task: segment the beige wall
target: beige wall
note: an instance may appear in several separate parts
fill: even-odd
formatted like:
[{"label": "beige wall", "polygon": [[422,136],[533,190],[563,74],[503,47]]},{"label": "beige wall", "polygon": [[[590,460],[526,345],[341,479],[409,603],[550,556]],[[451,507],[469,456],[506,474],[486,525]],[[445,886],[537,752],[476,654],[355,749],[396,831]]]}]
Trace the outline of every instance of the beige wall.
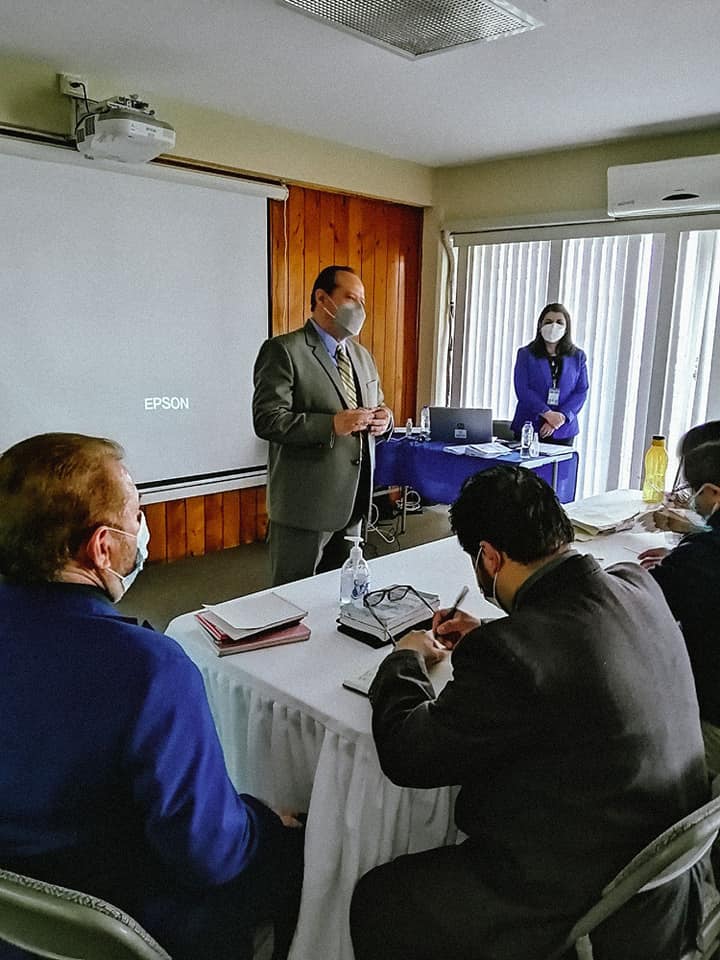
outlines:
[{"label": "beige wall", "polygon": [[433,200],[443,222],[472,219],[503,219],[554,212],[606,210],[606,170],[611,165],[646,162],[676,157],[720,153],[720,126],[714,129],[689,133],[619,141],[570,150],[529,155],[464,166],[440,168],[434,172]]},{"label": "beige wall", "polygon": [[[439,235],[442,228],[453,221],[484,220],[504,221],[549,213],[602,210],[606,201],[606,170],[609,165],[657,160],[673,157],[720,153],[720,128],[668,136],[639,138],[574,149],[504,159],[437,170],[344,146],[176,101],[152,98],[152,91],[139,91],[150,98],[159,115],[173,124],[178,132],[176,155],[232,167],[254,174],[433,208],[426,211],[423,251],[418,407],[433,398],[438,357],[435,352],[437,323],[443,295],[445,262]],[[0,122],[63,133],[69,132],[69,102],[57,92],[56,73],[69,65],[39,63],[22,59],[0,58]],[[88,77],[91,95],[98,98],[129,91],[111,77]]]},{"label": "beige wall", "polygon": [[[251,174],[286,180],[405,203],[424,206],[432,203],[432,171],[427,167],[352,148],[174,100],[153,97],[152,91],[142,91],[160,117],[173,125],[177,133],[175,155],[235,168]],[[56,76],[58,71],[66,68],[20,59],[0,58],[0,123],[68,134],[70,126],[69,100],[58,92]],[[113,78],[88,75],[90,95],[97,99],[129,92],[126,84],[114,82]]]},{"label": "beige wall", "polygon": [[465,221],[490,221],[510,223],[551,213],[605,211],[607,197],[606,170],[611,165],[646,162],[676,157],[720,153],[720,127],[703,131],[619,141],[588,147],[503,159],[463,166],[435,169],[433,180],[433,210],[426,214],[423,255],[423,286],[421,302],[421,346],[418,376],[418,406],[431,399],[443,400],[436,393],[438,363],[444,366],[445,358],[435,355],[438,325],[442,323],[444,286],[441,280],[446,263],[440,240],[441,229]]}]

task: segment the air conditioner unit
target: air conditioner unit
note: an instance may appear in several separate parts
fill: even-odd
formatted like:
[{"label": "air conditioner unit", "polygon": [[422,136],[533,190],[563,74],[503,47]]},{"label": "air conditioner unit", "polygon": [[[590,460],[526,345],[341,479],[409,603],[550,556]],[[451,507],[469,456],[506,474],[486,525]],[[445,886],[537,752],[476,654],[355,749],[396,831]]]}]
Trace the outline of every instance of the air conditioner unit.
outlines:
[{"label": "air conditioner unit", "polygon": [[670,214],[702,212],[720,209],[720,154],[673,159],[662,161],[609,167],[607,172],[608,192],[608,214],[615,218]]}]

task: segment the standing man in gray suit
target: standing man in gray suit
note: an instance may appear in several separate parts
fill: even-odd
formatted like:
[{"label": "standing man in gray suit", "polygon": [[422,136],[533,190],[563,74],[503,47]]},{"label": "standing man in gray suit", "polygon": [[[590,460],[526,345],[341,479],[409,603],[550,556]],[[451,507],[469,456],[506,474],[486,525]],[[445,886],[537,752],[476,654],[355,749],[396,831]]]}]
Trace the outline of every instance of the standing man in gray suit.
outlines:
[{"label": "standing man in gray suit", "polygon": [[355,340],[365,321],[365,293],[363,284],[351,267],[331,265],[321,271],[314,284],[311,296],[311,316],[302,329],[267,340],[261,348],[254,369],[253,419],[256,435],[269,441],[268,484],[269,539],[273,586],[341,566],[348,553],[347,535],[357,535],[370,506],[375,437],[390,435],[393,426],[391,409],[384,405],[378,372],[372,355]]}]

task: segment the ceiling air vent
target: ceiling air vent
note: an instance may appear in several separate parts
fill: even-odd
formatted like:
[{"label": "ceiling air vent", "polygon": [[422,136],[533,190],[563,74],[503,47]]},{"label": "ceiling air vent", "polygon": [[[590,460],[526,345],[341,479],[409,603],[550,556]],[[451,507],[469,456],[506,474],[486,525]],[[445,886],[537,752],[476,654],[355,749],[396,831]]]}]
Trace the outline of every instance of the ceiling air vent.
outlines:
[{"label": "ceiling air vent", "polygon": [[504,0],[277,0],[283,4],[337,28],[357,34],[362,38],[410,58],[416,58],[480,40],[492,40],[531,30],[544,24]]}]

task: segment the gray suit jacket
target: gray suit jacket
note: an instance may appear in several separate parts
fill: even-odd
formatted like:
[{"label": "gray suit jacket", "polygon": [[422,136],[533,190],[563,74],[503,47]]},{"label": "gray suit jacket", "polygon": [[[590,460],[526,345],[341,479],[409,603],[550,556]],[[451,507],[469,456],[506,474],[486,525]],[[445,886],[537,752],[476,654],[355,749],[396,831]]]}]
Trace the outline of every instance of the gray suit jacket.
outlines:
[{"label": "gray suit jacket", "polygon": [[[271,521],[303,529],[331,531],[343,529],[350,519],[358,488],[363,445],[360,435],[334,436],[333,415],[347,407],[339,374],[313,324],[308,320],[302,329],[267,340],[261,348],[254,369],[253,421],[256,434],[270,442],[268,465],[268,513]],[[383,395],[376,366],[371,354],[354,340],[347,340],[347,351],[360,386],[359,404],[371,408],[383,403]],[[374,437],[368,436],[367,448],[371,463],[370,477],[374,464]]]}]

